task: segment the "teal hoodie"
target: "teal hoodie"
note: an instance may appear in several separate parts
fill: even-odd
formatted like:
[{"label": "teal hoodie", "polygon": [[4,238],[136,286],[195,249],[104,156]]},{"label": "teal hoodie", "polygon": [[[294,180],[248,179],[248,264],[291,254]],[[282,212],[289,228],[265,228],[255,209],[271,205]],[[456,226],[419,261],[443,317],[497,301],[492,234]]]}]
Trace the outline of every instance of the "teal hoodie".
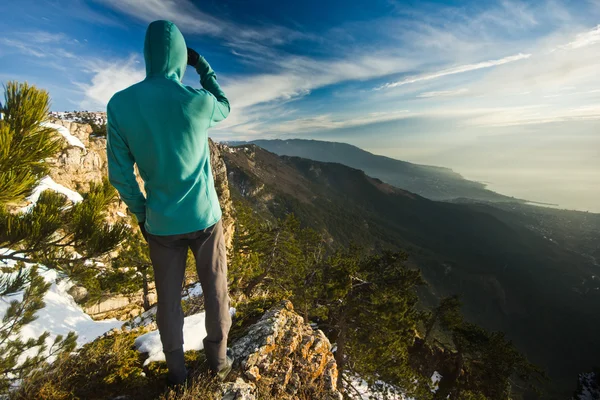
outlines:
[{"label": "teal hoodie", "polygon": [[[202,56],[195,67],[203,89],[198,90],[181,84],[187,64],[187,47],[183,36],[177,27],[169,21],[155,21],[149,25],[145,36],[144,53],[146,68],[146,79],[112,96],[107,108],[107,150],[109,179],[138,221],[144,223],[147,231],[156,235],[170,235],[188,233],[207,228],[217,223],[221,217],[221,211],[214,185],[210,162],[207,129],[228,116],[230,108],[227,99],[217,83],[215,73]],[[134,162],[144,182],[146,198],[141,192],[134,174]]]}]

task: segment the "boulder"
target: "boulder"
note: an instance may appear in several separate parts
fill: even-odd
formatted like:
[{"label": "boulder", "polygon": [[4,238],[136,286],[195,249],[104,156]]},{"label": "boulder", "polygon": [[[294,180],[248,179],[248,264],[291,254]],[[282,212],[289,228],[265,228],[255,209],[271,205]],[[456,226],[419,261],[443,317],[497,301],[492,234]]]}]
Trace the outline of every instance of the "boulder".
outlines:
[{"label": "boulder", "polygon": [[256,385],[245,381],[241,378],[239,378],[234,382],[230,382],[222,384],[221,390],[222,400],[256,400]]},{"label": "boulder", "polygon": [[[313,329],[310,325],[306,324],[301,316],[295,313],[291,302],[285,301],[269,311],[255,324],[250,327],[245,335],[234,343],[231,349],[235,358],[234,369],[240,372],[241,379],[259,386],[268,386],[271,394],[277,398],[296,398],[301,390],[303,395],[326,400],[339,400],[343,397],[336,387],[338,374],[337,365],[331,350],[331,344],[322,331]],[[306,390],[314,392],[306,394]]]},{"label": "boulder", "polygon": [[74,285],[68,290],[68,294],[72,296],[75,301],[75,302],[79,303],[83,301],[87,297],[88,293],[87,289],[86,288],[82,286]]}]

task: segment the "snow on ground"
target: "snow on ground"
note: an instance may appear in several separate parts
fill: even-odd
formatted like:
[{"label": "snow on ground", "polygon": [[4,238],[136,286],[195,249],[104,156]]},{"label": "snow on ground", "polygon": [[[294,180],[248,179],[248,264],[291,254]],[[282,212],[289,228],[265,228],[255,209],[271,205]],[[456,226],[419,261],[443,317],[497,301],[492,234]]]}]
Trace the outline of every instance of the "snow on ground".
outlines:
[{"label": "snow on ground", "polygon": [[[366,381],[359,376],[345,376],[348,378],[354,389],[348,390],[348,394],[355,400],[366,400],[379,398],[381,395],[371,390]],[[383,382],[377,382],[378,386],[380,384],[388,390],[388,399],[395,400],[415,400],[414,398],[406,397],[401,391],[401,390]],[[431,390],[434,394],[438,389],[438,385],[442,378],[442,375],[436,371],[431,375]]]},{"label": "snow on ground", "polygon": [[439,372],[435,371],[434,372],[431,377],[431,381],[432,387],[431,391],[434,393],[436,393],[439,388],[439,382],[441,381],[442,377],[442,376]]},{"label": "snow on ground", "polygon": [[135,328],[144,326],[144,327],[149,325],[156,321],[156,313],[157,309],[156,305],[147,310],[127,323],[131,328]]},{"label": "snow on ground", "polygon": [[[350,381],[352,388],[348,389],[347,393],[352,399],[357,400],[367,400],[379,398],[381,397],[381,394],[375,392],[370,389],[367,382],[359,376],[352,376],[344,375]],[[382,382],[380,383],[385,386],[389,391],[387,399],[394,400],[416,400],[405,396],[401,393],[395,388]]]},{"label": "snow on ground", "polygon": [[70,200],[74,203],[82,202],[83,198],[80,194],[57,183],[50,177],[46,176],[40,180],[40,182],[31,195],[26,200],[30,203],[21,209],[22,212],[27,212],[31,210],[37,202],[42,192],[49,189],[59,193],[63,194]]},{"label": "snow on ground", "polygon": [[203,292],[201,285],[199,282],[198,282],[186,289],[186,293],[183,297],[182,299],[185,300],[189,298],[202,296]]},{"label": "snow on ground", "polygon": [[[115,319],[95,321],[81,309],[67,292],[73,284],[67,279],[58,279],[58,272],[40,267],[39,272],[51,286],[44,297],[45,307],[36,313],[37,319],[24,327],[20,335],[21,339],[37,338],[47,331],[50,335],[46,342],[49,348],[57,335],[65,336],[73,330],[77,335],[77,345],[81,346],[93,340],[114,328],[120,328],[123,323]],[[22,292],[13,295],[0,297],[0,317],[4,316],[12,300],[22,300]],[[35,353],[35,349],[20,355],[20,362],[27,356]],[[7,249],[0,249],[1,252]]]},{"label": "snow on ground", "polygon": [[[184,351],[199,350],[203,350],[203,340],[206,336],[205,323],[205,313],[203,312],[189,316],[184,319]],[[143,353],[148,353],[148,359],[144,362],[144,366],[152,362],[165,360],[160,339],[159,332],[156,330],[140,336],[135,340],[135,345],[138,350]],[[235,309],[231,307],[230,312],[233,316]]]},{"label": "snow on ground", "polygon": [[52,128],[58,131],[68,142],[72,146],[80,147],[85,150],[86,148],[84,144],[82,143],[80,139],[73,135],[71,133],[68,129],[61,125],[56,124],[48,122],[43,122],[41,125],[45,127]]}]

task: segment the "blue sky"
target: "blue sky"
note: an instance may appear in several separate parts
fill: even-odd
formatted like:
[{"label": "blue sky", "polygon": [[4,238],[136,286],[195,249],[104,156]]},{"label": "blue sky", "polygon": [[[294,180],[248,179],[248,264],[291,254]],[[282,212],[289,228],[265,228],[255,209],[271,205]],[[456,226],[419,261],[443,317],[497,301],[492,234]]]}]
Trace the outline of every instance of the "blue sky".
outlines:
[{"label": "blue sky", "polygon": [[[113,93],[144,78],[142,47],[146,25],[154,19],[170,19],[180,27],[189,45],[208,58],[232,103],[232,116],[210,133],[216,140],[296,137],[345,141],[374,152],[414,162],[451,167],[469,178],[489,182],[491,188],[510,195],[559,204],[564,207],[600,212],[600,0],[474,1],[324,0],[287,1],[90,0],[6,0],[0,3],[0,81],[26,80],[50,91],[54,110],[103,110]],[[198,86],[194,70],[188,69],[184,83]]]}]

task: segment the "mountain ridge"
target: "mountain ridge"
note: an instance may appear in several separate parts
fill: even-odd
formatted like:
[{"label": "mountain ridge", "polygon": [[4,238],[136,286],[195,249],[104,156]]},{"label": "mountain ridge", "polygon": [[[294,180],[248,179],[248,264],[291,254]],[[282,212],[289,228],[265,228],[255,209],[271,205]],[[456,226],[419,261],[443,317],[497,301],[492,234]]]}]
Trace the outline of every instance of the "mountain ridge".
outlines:
[{"label": "mountain ridge", "polygon": [[368,175],[392,185],[433,200],[451,200],[463,197],[484,201],[507,202],[522,202],[526,200],[518,199],[500,194],[487,189],[484,183],[467,180],[458,173],[446,167],[423,165],[409,162],[371,153],[356,146],[345,143],[322,141],[311,139],[277,139],[273,140],[257,140],[246,142],[226,142],[231,145],[241,145],[254,144],[278,155],[299,157],[324,162],[336,162],[354,168],[362,170]]}]

